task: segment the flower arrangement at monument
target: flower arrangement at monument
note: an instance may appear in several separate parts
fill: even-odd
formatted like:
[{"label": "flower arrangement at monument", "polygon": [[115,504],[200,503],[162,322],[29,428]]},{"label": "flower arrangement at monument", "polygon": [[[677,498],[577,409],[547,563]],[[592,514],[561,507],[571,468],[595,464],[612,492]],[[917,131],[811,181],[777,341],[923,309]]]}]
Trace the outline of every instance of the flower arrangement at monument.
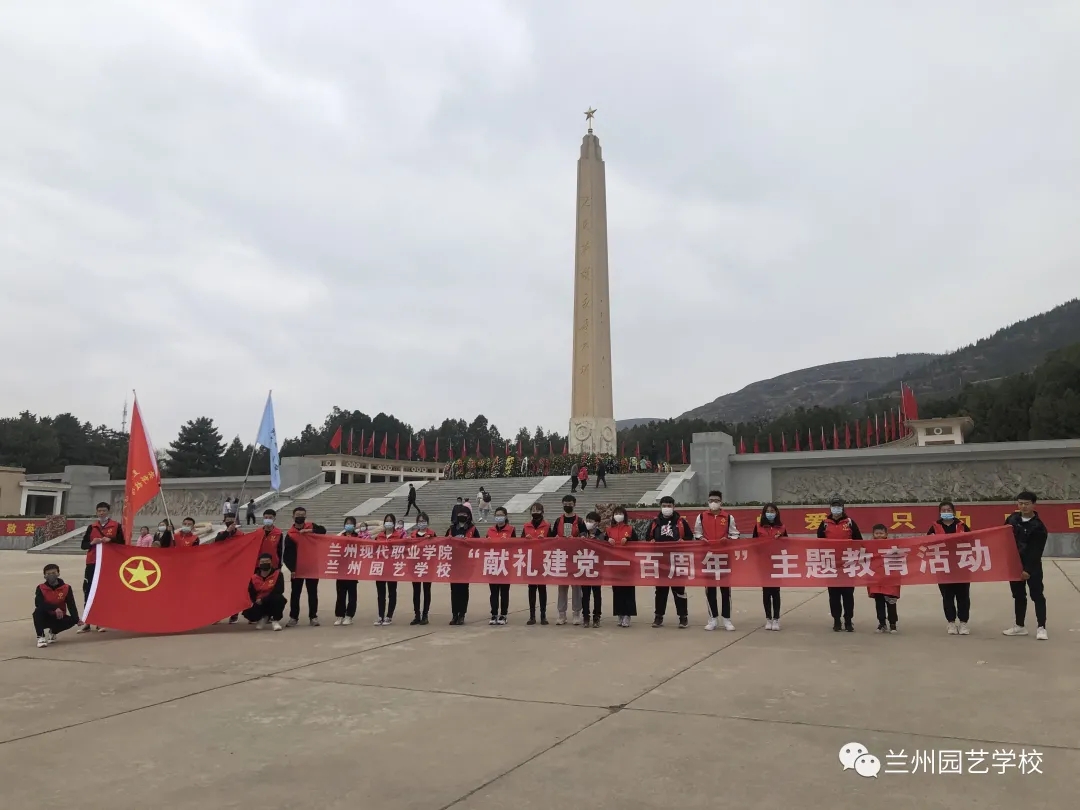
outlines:
[{"label": "flower arrangement at monument", "polygon": [[447,462],[443,469],[444,477],[456,479],[472,479],[555,476],[568,476],[583,464],[587,466],[591,478],[595,476],[600,460],[604,460],[607,470],[613,474],[626,474],[638,471],[637,460],[608,454],[585,453],[587,454],[538,456],[510,454],[506,456],[458,458]]}]

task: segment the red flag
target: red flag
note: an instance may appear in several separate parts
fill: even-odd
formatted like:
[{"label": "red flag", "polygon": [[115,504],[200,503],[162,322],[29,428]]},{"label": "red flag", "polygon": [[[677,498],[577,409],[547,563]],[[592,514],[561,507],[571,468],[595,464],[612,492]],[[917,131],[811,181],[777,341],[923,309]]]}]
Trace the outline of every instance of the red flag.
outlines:
[{"label": "red flag", "polygon": [[786,433],[782,431],[781,444],[781,452],[787,452],[786,437]]},{"label": "red flag", "polygon": [[902,383],[902,402],[904,415],[907,420],[917,420],[919,417],[917,404],[913,390],[908,386]]},{"label": "red flag", "polygon": [[801,434],[796,430],[795,439],[795,451],[797,452],[801,451],[801,438],[800,440]]},{"label": "red flag", "polygon": [[814,443],[813,439],[812,430],[808,428],[808,451],[814,451]]},{"label": "red flag", "polygon": [[461,458],[464,459],[467,457],[466,437],[463,437],[462,444]]},{"label": "red flag", "polygon": [[400,460],[400,434],[395,434],[395,458]]},{"label": "red flag", "polygon": [[381,443],[380,448],[380,453],[383,458],[386,458],[388,454],[388,432],[384,432],[384,437]]},{"label": "red flag", "polygon": [[519,437],[518,442],[517,451],[517,455],[519,458],[523,457],[522,441]]},{"label": "red flag", "polygon": [[448,457],[450,461],[454,461],[454,456],[453,443],[449,441],[448,446]]},{"label": "red flag", "polygon": [[476,443],[476,458],[482,458],[483,456],[481,450],[480,440],[481,439],[477,438]]},{"label": "red flag", "polygon": [[437,435],[435,445],[435,461],[438,462],[439,460],[439,438]]},{"label": "red flag", "polygon": [[881,443],[880,425],[879,414],[875,413],[874,424],[874,445],[880,445]]},{"label": "red flag", "polygon": [[362,429],[360,442],[358,448],[360,454],[363,454],[365,445],[365,431],[366,430]]},{"label": "red flag", "polygon": [[851,445],[851,441],[850,424],[845,421],[845,449],[850,449]]},{"label": "red flag", "polygon": [[407,459],[411,461],[413,457],[412,440],[412,435],[410,432],[409,437],[407,452]]},{"label": "red flag", "polygon": [[866,427],[866,447],[870,447],[872,444],[872,433],[869,418],[867,418]]},{"label": "red flag", "polygon": [[565,456],[568,455],[568,441],[564,441],[563,455]]},{"label": "red flag", "polygon": [[203,628],[251,606],[248,589],[261,544],[260,535],[240,533],[226,541],[188,548],[154,548],[104,543],[95,546],[97,570],[83,616],[85,622],[130,632],[149,633],[181,633]]},{"label": "red flag", "polygon": [[833,442],[832,447],[834,450],[839,449],[839,442],[838,429],[834,423],[833,432]]},{"label": "red flag", "polygon": [[860,426],[860,422],[857,418],[855,421],[855,429],[854,434],[855,436],[856,448],[862,448],[861,439]]},{"label": "red flag", "polygon": [[342,433],[343,431],[342,426],[339,425],[330,442],[330,448],[336,451],[340,451],[342,440]]},{"label": "red flag", "polygon": [[827,443],[823,425],[822,425],[820,430],[821,430],[820,446],[822,450],[827,450]]},{"label": "red flag", "polygon": [[737,453],[740,454],[746,454],[746,449],[743,437],[740,436],[738,448]]},{"label": "red flag", "polygon": [[774,443],[772,434],[770,432],[768,439],[769,453],[775,452],[774,447]]},{"label": "red flag", "polygon": [[138,512],[156,496],[160,493],[160,480],[156,456],[143,422],[138,402],[136,397],[134,402],[129,440],[124,500],[123,504],[122,525],[124,536],[131,543],[134,519]]},{"label": "red flag", "polygon": [[635,456],[639,458],[641,457],[640,445],[640,441],[636,442]]},{"label": "red flag", "polygon": [[348,442],[347,454],[352,455],[353,453],[353,449],[354,431],[351,426]]},{"label": "red flag", "polygon": [[758,438],[759,437],[755,436],[753,444],[753,452],[758,454],[759,450]]},{"label": "red flag", "polygon": [[366,453],[368,457],[374,457],[375,453],[375,432],[374,430],[369,440],[367,449],[367,453]]},{"label": "red flag", "polygon": [[[427,460],[426,443],[426,437],[422,437],[418,446],[417,455],[420,460],[425,461]],[[436,439],[436,454],[437,456],[438,439]]]}]

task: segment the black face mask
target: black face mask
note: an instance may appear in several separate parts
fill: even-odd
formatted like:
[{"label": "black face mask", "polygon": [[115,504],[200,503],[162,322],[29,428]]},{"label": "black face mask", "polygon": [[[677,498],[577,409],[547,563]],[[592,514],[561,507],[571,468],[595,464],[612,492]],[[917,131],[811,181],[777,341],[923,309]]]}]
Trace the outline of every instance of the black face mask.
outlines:
[{"label": "black face mask", "polygon": [[574,513],[575,507],[568,504],[563,506],[564,513],[568,515],[572,515]]},{"label": "black face mask", "polygon": [[59,580],[59,575],[50,573],[50,574],[46,576],[46,582],[51,585],[55,585]]},{"label": "black face mask", "polygon": [[539,526],[542,521],[543,523],[543,515],[539,514],[533,514],[531,519],[534,526]]},{"label": "black face mask", "polygon": [[458,520],[458,524],[459,526],[463,526],[467,525],[468,521],[467,519],[463,518],[459,518]]},{"label": "black face mask", "polygon": [[298,526],[303,526],[306,522],[306,517],[294,517],[294,524]]},{"label": "black face mask", "polygon": [[272,570],[272,566],[264,564],[264,565],[260,566],[260,570],[264,575],[268,574]]}]

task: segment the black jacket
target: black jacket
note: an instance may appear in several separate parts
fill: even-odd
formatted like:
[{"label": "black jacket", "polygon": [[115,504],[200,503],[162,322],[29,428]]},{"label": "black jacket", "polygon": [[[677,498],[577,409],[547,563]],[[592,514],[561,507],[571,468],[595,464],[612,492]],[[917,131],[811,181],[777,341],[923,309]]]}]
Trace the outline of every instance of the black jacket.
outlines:
[{"label": "black jacket", "polygon": [[[284,596],[284,584],[285,578],[280,573],[280,569],[272,569],[271,575],[276,572],[279,573],[278,577],[271,592],[270,596]],[[253,605],[258,596],[253,582],[249,582],[248,589],[249,596]],[[261,576],[261,571],[260,573],[257,568],[255,573]]]},{"label": "black jacket", "polygon": [[[290,527],[288,530],[283,532],[282,547],[282,562],[291,572],[296,570],[298,549],[295,541],[291,536],[291,532],[294,527]],[[311,523],[312,531],[313,534],[326,534],[326,528],[318,524]]]},{"label": "black jacket", "polygon": [[1030,520],[1023,521],[1019,512],[1015,512],[1006,520],[1006,524],[1012,527],[1014,536],[1024,571],[1030,573],[1041,565],[1041,560],[1048,537],[1048,531],[1036,512]]},{"label": "black jacket", "polygon": [[851,540],[862,540],[863,538],[861,531],[855,521],[844,512],[839,518],[834,518],[830,515],[820,522],[817,531],[817,538],[825,538],[827,529],[826,522],[838,523],[844,520],[850,520]]},{"label": "black jacket", "polygon": [[688,522],[676,510],[669,518],[659,514],[650,522],[644,539],[656,542],[674,542],[686,540],[693,540],[693,531]]},{"label": "black jacket", "polygon": [[[79,615],[76,604],[74,594],[74,590],[72,587],[68,592],[66,600],[66,613],[77,621],[79,620]],[[54,590],[47,582],[42,582],[35,591],[35,608],[38,609],[47,607],[42,591],[43,588],[50,588]],[[63,579],[59,579],[55,587],[58,588],[66,584]]]},{"label": "black jacket", "polygon": [[584,536],[587,531],[584,519],[576,515],[567,517],[564,513],[550,522],[548,537],[565,537],[565,523],[576,523],[576,536]]}]

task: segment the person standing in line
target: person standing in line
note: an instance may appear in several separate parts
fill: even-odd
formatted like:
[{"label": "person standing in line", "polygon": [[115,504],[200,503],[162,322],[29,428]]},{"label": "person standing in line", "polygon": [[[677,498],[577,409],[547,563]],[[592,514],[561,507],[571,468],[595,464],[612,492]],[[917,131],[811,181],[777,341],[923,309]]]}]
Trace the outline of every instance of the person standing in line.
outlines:
[{"label": "person standing in line", "polygon": [[298,559],[298,539],[305,534],[326,534],[325,527],[308,521],[306,508],[297,506],[293,511],[293,524],[284,536],[282,560],[284,564],[293,574],[290,584],[290,618],[285,626],[294,627],[299,623],[301,594],[306,588],[309,614],[309,625],[319,627],[318,610],[318,588],[319,580],[315,578],[302,579],[295,576]]},{"label": "person standing in line", "polygon": [[[450,625],[464,625],[469,601],[469,582],[452,582],[450,586],[451,596],[452,619]],[[457,515],[456,520],[446,532],[446,536],[461,539],[474,539],[479,538],[479,534],[472,522],[472,514],[471,510],[461,510]]]},{"label": "person standing in line", "polygon": [[404,516],[406,517],[410,515],[410,513],[414,508],[419,513],[420,511],[417,504],[417,495],[415,486],[410,482],[409,487],[407,503],[407,509]]},{"label": "person standing in line", "polygon": [[[410,622],[410,626],[427,625],[431,601],[431,581],[412,582],[412,601],[414,612],[414,619]],[[417,521],[411,534],[411,538],[417,540],[430,540],[438,535],[429,528],[429,516],[424,512],[418,512]],[[421,592],[423,596],[423,605],[421,609]]]},{"label": "person standing in line", "polygon": [[[357,603],[358,581],[351,579],[339,579],[335,581],[336,593],[334,626],[347,626],[352,625],[355,617]],[[345,518],[343,531],[339,535],[350,541],[358,540],[355,517],[350,516]]]},{"label": "person standing in line", "polygon": [[260,539],[260,554],[267,553],[271,555],[273,569],[279,569],[281,565],[283,540],[283,532],[275,525],[276,519],[276,510],[268,508],[263,511],[262,531],[256,530]]},{"label": "person standing in line", "polygon": [[[879,583],[867,587],[868,595],[874,599],[878,624],[876,632],[880,634],[887,633],[896,634],[898,621],[897,604],[900,594],[900,585],[894,584]],[[883,541],[888,539],[888,530],[884,524],[875,524],[872,528],[872,538],[876,541]]]},{"label": "person standing in line", "polygon": [[[586,530],[584,519],[576,516],[576,496],[569,494],[562,498],[563,515],[559,516],[551,525],[549,532],[549,537],[578,537],[584,534]],[[572,594],[572,616],[574,625],[580,625],[581,601],[581,587],[576,585],[572,586],[559,585],[557,601],[558,617],[556,625],[565,625],[568,602],[568,595]]]},{"label": "person standing in line", "polygon": [[[817,537],[822,539],[843,540],[862,540],[861,531],[855,522],[846,514],[843,500],[838,496],[831,499],[829,514],[818,526]],[[830,610],[834,623],[833,628],[834,632],[853,632],[854,586],[828,587]],[[840,624],[843,617],[843,626]]]},{"label": "person standing in line", "polygon": [[[396,608],[397,598],[397,581],[390,581],[376,581],[378,612],[378,619],[374,622],[375,626],[390,626]],[[396,517],[392,514],[386,514],[383,521],[383,530],[373,539],[377,541],[388,542],[401,539],[405,536],[403,530],[398,530]]]},{"label": "person standing in line", "polygon": [[[660,501],[660,513],[650,522],[646,537],[646,542],[676,542],[692,540],[694,535],[689,523],[675,511],[675,502],[672,496],[664,496]],[[651,627],[658,628],[662,626],[670,592],[674,600],[679,622],[679,629],[686,629],[688,625],[688,606],[684,587],[657,586],[655,590],[654,621]]]},{"label": "person standing in line", "polygon": [[[942,600],[944,613],[947,620],[947,633],[951,635],[969,635],[970,593],[970,583],[943,583],[938,585]],[[964,533],[969,530],[964,522],[956,519],[956,508],[952,502],[946,500],[939,503],[939,519],[927,530],[927,535]]]},{"label": "person standing in line", "polygon": [[256,525],[256,507],[254,497],[246,504],[246,525]]},{"label": "person standing in line", "polygon": [[174,536],[175,534],[174,527],[171,522],[163,519],[158,525],[157,530],[152,539],[151,547],[171,547],[174,543]]},{"label": "person standing in line", "polygon": [[[224,542],[235,538],[244,536],[246,533],[240,527],[236,519],[235,515],[229,514],[224,521],[224,530],[218,533],[215,537],[213,542]],[[229,625],[238,623],[239,614],[233,614],[228,621]]]},{"label": "person standing in line", "polygon": [[38,585],[35,594],[35,605],[32,617],[37,639],[37,647],[45,647],[54,642],[57,635],[79,623],[79,617],[73,591],[60,577],[60,567],[54,563],[49,563],[43,567],[44,582]]},{"label": "person standing in line", "polygon": [[[97,521],[88,526],[83,536],[80,548],[87,550],[83,583],[84,603],[84,611],[96,570],[96,550],[94,546],[104,543],[125,544],[123,530],[119,523],[110,517],[111,507],[108,502],[99,502],[96,507]],[[84,624],[75,632],[79,634],[88,632],[92,629],[90,624]],[[98,632],[105,632],[105,628],[98,626]]]},{"label": "person standing in line", "polygon": [[[732,515],[722,508],[722,493],[717,490],[711,490],[708,496],[709,512],[699,514],[695,521],[694,538],[703,540],[709,543],[721,544],[731,540],[738,540],[740,535]],[[709,614],[709,621],[705,627],[707,631],[715,630],[721,621],[726,631],[734,631],[735,628],[731,620],[731,588],[726,586],[720,587],[722,603],[719,612],[717,605],[717,586],[708,586],[705,590]]]},{"label": "person standing in line", "polygon": [[585,463],[581,463],[577,473],[578,481],[580,490],[584,493],[588,482],[588,468]]},{"label": "person standing in line", "polygon": [[607,488],[606,477],[607,467],[604,459],[600,458],[597,463],[597,479],[594,488],[597,490],[602,483],[605,489]]},{"label": "person standing in line", "polygon": [[275,631],[282,631],[281,621],[286,604],[284,592],[284,579],[279,568],[274,567],[272,557],[269,553],[260,553],[256,569],[249,582],[248,593],[252,602],[251,606],[242,612],[250,624],[254,624],[256,629],[264,629],[269,621]]},{"label": "person standing in line", "polygon": [[[602,605],[602,591],[600,585],[582,585],[582,627],[590,628],[590,616],[592,628],[599,628],[601,623]],[[585,526],[586,530],[583,537],[587,540],[599,543],[605,542],[606,538],[603,531],[600,527],[600,516],[598,512],[592,511],[585,516]]]},{"label": "person standing in line", "polygon": [[1022,636],[1028,634],[1025,625],[1029,592],[1035,610],[1037,625],[1036,640],[1048,640],[1046,625],[1046,604],[1044,593],[1042,558],[1049,533],[1034,508],[1037,501],[1036,495],[1026,489],[1017,496],[1017,510],[1005,522],[1012,528],[1023,568],[1022,579],[1009,584],[1014,601],[1015,624],[1003,632],[1008,636]]},{"label": "person standing in line", "polygon": [[[510,590],[510,583],[489,584],[489,598],[491,611],[490,626],[503,626],[507,624],[508,607]],[[490,540],[503,540],[516,538],[516,530],[509,522],[506,507],[499,507],[495,510],[494,525],[488,528],[486,538]]]},{"label": "person standing in line", "polygon": [[[536,540],[546,538],[549,534],[550,526],[544,519],[544,508],[541,503],[537,502],[530,507],[530,521],[523,526],[522,537],[529,540]],[[550,624],[546,617],[547,595],[547,586],[543,584],[529,584],[528,586],[528,596],[530,617],[526,624],[531,626],[537,623],[536,612],[537,602],[539,596],[540,622],[541,626]]]},{"label": "person standing in line", "polygon": [[173,546],[180,548],[190,548],[199,545],[199,538],[194,534],[195,520],[191,517],[184,517],[179,531],[173,536]]},{"label": "person standing in line", "polygon": [[[637,615],[636,602],[636,589],[634,585],[628,586],[612,586],[612,611],[617,618],[619,627],[630,628],[631,618]],[[606,538],[608,543],[614,546],[623,546],[638,539],[632,525],[628,522],[625,507],[619,506],[613,510],[612,521],[606,532]]]},{"label": "person standing in line", "polygon": [[362,522],[358,524],[357,530],[358,538],[361,539],[372,539],[372,535],[366,522]]},{"label": "person standing in line", "polygon": [[153,544],[154,538],[148,526],[141,526],[139,535],[133,544],[134,546],[142,548],[150,548]]},{"label": "person standing in line", "polygon": [[[763,508],[759,522],[753,526],[752,538],[774,539],[789,536],[783,524],[776,504],[768,503]],[[780,587],[762,587],[762,595],[766,618],[765,630],[780,631]]]}]

